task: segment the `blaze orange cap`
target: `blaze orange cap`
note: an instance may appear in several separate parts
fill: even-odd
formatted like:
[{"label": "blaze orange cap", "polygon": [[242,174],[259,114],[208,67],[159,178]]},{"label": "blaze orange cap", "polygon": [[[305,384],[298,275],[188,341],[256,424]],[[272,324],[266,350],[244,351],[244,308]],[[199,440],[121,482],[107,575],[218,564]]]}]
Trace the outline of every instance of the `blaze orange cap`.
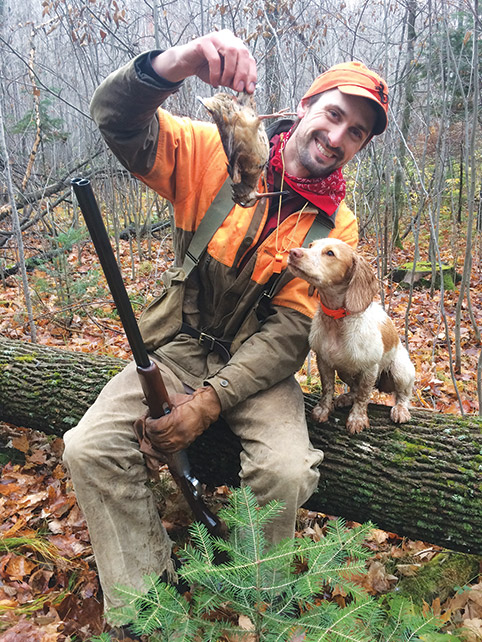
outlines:
[{"label": "blaze orange cap", "polygon": [[372,133],[376,135],[381,134],[386,129],[388,122],[387,114],[388,110],[388,88],[386,82],[375,72],[367,68],[363,63],[354,61],[335,65],[316,78],[303,97],[303,99],[337,88],[343,93],[367,98],[374,102],[377,110],[377,119]]}]

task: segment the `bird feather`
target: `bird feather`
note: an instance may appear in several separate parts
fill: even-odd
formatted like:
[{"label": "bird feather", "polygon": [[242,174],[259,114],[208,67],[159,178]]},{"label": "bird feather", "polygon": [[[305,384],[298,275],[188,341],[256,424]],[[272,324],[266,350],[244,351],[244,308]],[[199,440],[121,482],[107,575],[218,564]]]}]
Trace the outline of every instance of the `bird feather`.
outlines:
[{"label": "bird feather", "polygon": [[199,99],[211,115],[218,129],[223,147],[228,161],[227,166],[228,172],[232,181],[233,201],[244,207],[249,207],[255,204],[261,195],[257,191],[259,180],[267,164],[269,156],[269,143],[262,119],[257,114],[254,97],[245,93],[241,93],[237,96],[225,93],[218,93],[211,97]]}]

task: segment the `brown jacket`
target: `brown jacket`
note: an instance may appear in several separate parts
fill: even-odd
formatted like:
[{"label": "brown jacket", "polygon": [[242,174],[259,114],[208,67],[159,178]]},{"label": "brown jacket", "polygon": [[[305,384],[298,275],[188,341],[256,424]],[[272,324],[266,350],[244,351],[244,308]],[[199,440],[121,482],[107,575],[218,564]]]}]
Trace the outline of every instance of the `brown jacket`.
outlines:
[{"label": "brown jacket", "polygon": [[[262,199],[256,206],[245,208],[235,205],[210,242],[199,267],[188,281],[183,297],[183,320],[206,333],[230,343],[232,356],[227,363],[216,353],[210,352],[195,339],[183,333],[174,335],[176,324],[171,321],[180,310],[180,303],[167,302],[170,333],[160,328],[157,354],[186,383],[194,388],[207,381],[215,388],[224,409],[234,406],[259,390],[266,389],[297,371],[307,355],[309,326],[316,307],[316,300],[308,295],[308,284],[297,277],[291,280],[275,295],[269,314],[260,320],[253,309],[261,291],[273,273],[274,257],[277,250],[283,252],[283,269],[286,264],[289,249],[301,245],[317,213],[316,207],[307,207],[300,217],[296,211],[280,224],[278,235],[273,233],[263,242],[242,270],[236,269],[250,247],[256,243],[267,217],[267,199]],[[138,65],[142,55],[107,78],[96,91],[91,104],[92,114],[108,144],[125,167],[173,204],[175,225],[174,240],[176,264],[180,265],[193,234],[227,176],[226,159],[216,126],[211,123],[176,117],[158,107],[177,86],[167,86],[139,74]],[[352,213],[342,202],[330,235],[357,246],[357,225]]]}]

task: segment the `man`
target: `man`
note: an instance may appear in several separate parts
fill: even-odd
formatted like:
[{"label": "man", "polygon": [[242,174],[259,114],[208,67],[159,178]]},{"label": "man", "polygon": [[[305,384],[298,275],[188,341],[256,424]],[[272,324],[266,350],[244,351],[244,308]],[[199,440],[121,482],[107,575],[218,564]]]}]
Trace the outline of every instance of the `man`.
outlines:
[{"label": "man", "polygon": [[[289,249],[300,246],[318,217],[331,235],[357,246],[357,221],[344,202],[345,185],[340,170],[376,134],[383,132],[387,123],[387,86],[379,76],[356,62],[335,67],[316,79],[298,106],[296,124],[281,121],[271,136],[272,147],[265,190],[280,189],[289,193],[269,203],[266,197],[247,209],[230,203],[228,216],[210,240],[197,268],[176,292],[180,303],[157,303],[146,313],[147,343],[159,365],[174,406],[172,413],[158,420],[148,419],[135,424],[160,452],[174,452],[187,446],[221,414],[242,443],[240,482],[250,485],[262,505],[275,498],[284,501],[284,510],[266,533],[272,543],[293,535],[297,508],[308,499],[317,485],[322,454],[309,444],[302,393],[293,376],[307,355],[309,326],[317,303],[308,293],[308,284],[297,278],[286,279],[278,288],[267,309],[257,304],[273,274],[285,271]],[[254,93],[257,67],[245,44],[226,29],[167,50],[143,54],[107,78],[97,90],[92,101],[92,113],[106,141],[123,165],[174,205],[175,228],[173,237],[177,266],[181,265],[191,238],[227,178],[226,160],[215,125],[176,117],[157,107],[190,76],[197,76],[209,84]],[[143,575],[170,571],[170,543],[148,487],[146,467],[132,425],[146,411],[133,363],[110,381],[77,427],[65,434],[65,459],[71,471],[78,500],[86,516],[107,607],[120,604],[113,587],[120,584],[142,588]],[[169,333],[157,322],[158,307],[168,306]]]}]

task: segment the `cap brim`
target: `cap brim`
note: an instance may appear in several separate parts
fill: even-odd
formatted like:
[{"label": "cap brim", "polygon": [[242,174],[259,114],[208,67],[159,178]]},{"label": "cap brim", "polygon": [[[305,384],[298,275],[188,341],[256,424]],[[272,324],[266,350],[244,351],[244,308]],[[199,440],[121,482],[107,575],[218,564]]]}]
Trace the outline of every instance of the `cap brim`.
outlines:
[{"label": "cap brim", "polygon": [[384,109],[377,99],[366,89],[362,87],[354,85],[338,85],[337,88],[343,93],[363,97],[371,100],[377,109],[377,119],[372,134],[374,135],[378,135],[384,132],[388,123],[387,115]]}]

